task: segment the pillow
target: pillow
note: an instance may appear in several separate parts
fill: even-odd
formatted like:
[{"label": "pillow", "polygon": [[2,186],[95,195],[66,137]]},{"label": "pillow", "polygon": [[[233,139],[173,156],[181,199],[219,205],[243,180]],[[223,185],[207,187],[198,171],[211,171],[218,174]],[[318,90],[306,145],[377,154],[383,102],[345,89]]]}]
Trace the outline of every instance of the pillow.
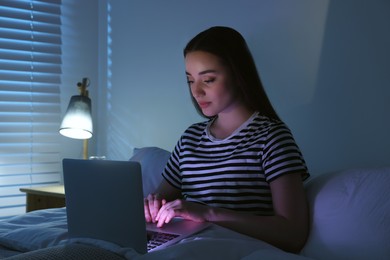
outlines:
[{"label": "pillow", "polygon": [[170,152],[167,151],[161,148],[155,147],[145,147],[141,148],[134,148],[133,155],[130,159],[130,161],[136,161],[141,164],[143,183],[143,190],[144,196],[146,196],[151,193],[152,193],[156,190],[162,179],[162,175],[161,174],[170,156]]},{"label": "pillow", "polygon": [[307,192],[311,217],[311,230],[307,243],[301,253],[306,256],[318,259],[386,259],[390,254],[390,167],[380,169],[356,169],[318,176],[308,183]]}]

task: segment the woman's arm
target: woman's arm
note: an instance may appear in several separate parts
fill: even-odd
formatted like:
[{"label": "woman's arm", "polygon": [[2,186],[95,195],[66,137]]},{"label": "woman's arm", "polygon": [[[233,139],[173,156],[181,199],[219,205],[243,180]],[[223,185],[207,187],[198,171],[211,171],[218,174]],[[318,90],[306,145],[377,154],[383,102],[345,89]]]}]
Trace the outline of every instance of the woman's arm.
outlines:
[{"label": "woman's arm", "polygon": [[175,200],[163,205],[157,216],[157,225],[161,227],[164,223],[168,223],[174,216],[179,216],[196,221],[208,221],[264,241],[274,245],[284,250],[292,252],[298,252],[304,245],[306,241],[309,229],[308,207],[304,190],[300,174],[287,174],[276,179],[270,183],[273,202],[274,212],[274,216],[259,216],[235,211],[231,210],[207,206],[196,203],[188,202],[181,200]]},{"label": "woman's arm", "polygon": [[308,236],[309,226],[308,207],[300,174],[290,174],[281,177],[270,183],[272,195],[275,216],[258,216],[233,212],[233,211],[214,208],[210,210],[208,215],[207,220],[234,230],[241,233],[260,239],[276,246],[290,252],[298,252],[304,245]]}]

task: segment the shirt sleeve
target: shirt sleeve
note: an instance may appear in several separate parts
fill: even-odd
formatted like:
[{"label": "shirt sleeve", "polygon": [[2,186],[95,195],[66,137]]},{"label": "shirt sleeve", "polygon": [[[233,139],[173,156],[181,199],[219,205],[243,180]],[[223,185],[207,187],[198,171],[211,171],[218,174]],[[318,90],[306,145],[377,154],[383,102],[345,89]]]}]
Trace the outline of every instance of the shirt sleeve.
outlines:
[{"label": "shirt sleeve", "polygon": [[264,146],[262,162],[265,175],[267,182],[271,182],[277,178],[286,174],[297,173],[301,173],[303,181],[310,176],[305,162],[301,152],[297,144],[296,143],[292,134],[288,127],[284,123],[280,122],[274,124],[269,127],[267,137]]}]

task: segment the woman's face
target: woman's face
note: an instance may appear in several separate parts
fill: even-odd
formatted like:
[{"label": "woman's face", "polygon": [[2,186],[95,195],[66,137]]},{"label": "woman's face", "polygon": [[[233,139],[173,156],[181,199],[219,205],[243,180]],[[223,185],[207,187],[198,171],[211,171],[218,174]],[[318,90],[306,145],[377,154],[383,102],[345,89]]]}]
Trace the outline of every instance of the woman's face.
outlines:
[{"label": "woman's face", "polygon": [[202,51],[194,51],[188,53],[185,58],[186,74],[191,93],[195,100],[196,100],[204,115],[211,117],[221,113],[228,112],[236,106],[236,99],[233,93],[232,81],[227,68],[223,64],[218,57],[210,53]]}]

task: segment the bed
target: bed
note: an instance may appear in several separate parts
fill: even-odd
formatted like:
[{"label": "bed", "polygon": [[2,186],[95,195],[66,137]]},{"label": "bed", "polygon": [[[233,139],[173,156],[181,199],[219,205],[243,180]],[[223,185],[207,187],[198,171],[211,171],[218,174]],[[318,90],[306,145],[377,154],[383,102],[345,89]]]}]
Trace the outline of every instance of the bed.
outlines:
[{"label": "bed", "polygon": [[[246,236],[216,225],[212,225],[206,229],[183,240],[177,244],[165,249],[142,255],[129,248],[123,248],[105,241],[90,239],[69,239],[67,235],[66,208],[62,208],[39,210],[6,219],[0,221],[0,259],[7,259],[247,259],[390,259],[390,196],[388,191],[390,187],[390,168],[380,168],[376,169],[354,169],[322,175],[311,180],[306,186],[311,216],[311,231],[306,245],[299,255],[285,252],[266,243]],[[135,148],[132,160],[140,161],[142,167],[144,179],[144,193],[146,194],[153,190],[159,182],[161,170],[169,156],[169,152],[156,147]]]}]

